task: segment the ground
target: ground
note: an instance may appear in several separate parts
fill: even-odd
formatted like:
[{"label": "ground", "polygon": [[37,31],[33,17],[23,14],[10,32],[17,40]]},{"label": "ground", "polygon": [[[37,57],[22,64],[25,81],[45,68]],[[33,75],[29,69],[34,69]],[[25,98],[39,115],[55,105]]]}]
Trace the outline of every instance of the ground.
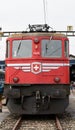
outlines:
[{"label": "ground", "polygon": [[[73,118],[75,118],[75,90],[74,88],[72,93],[72,91],[70,92],[69,101],[69,105],[66,110],[69,114],[70,113]],[[2,113],[0,113],[0,122],[6,118],[6,116],[10,114],[9,109],[8,111],[7,107],[3,106],[2,111]]]}]

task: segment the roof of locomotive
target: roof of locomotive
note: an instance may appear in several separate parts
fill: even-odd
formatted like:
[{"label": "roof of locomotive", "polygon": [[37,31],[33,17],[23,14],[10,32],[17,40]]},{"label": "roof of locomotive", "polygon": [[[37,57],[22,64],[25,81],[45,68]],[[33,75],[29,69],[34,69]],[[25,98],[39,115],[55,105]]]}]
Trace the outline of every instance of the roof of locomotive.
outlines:
[{"label": "roof of locomotive", "polygon": [[61,37],[68,37],[64,34],[58,33],[46,32],[30,32],[28,33],[19,33],[13,34],[8,37],[13,38],[17,37],[15,38],[20,37],[28,37],[31,36],[29,37],[34,36],[48,36]]}]

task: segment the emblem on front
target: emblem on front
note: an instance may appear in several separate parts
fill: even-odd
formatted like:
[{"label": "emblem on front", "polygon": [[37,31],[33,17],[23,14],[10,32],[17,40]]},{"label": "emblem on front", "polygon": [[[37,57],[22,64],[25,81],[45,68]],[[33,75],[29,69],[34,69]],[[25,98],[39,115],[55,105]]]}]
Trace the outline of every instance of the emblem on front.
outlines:
[{"label": "emblem on front", "polygon": [[33,62],[31,65],[31,72],[35,74],[37,74],[41,72],[41,63],[39,62]]}]

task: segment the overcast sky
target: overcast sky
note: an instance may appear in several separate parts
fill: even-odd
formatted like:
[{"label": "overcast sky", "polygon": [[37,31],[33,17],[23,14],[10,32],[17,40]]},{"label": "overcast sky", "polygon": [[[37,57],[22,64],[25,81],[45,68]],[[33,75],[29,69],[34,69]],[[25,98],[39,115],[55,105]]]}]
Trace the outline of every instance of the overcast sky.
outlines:
[{"label": "overcast sky", "polygon": [[[23,31],[27,29],[28,24],[43,24],[45,23],[44,18],[44,13],[43,0],[0,0],[0,27],[2,27],[2,31]],[[54,30],[67,30],[67,26],[69,25],[73,26],[73,30],[75,30],[75,0],[45,0],[46,6],[46,23],[50,25]],[[5,38],[2,38],[2,40],[0,40],[0,60],[4,60],[5,58],[5,47],[6,49],[5,42]],[[70,54],[71,54],[75,55],[75,38],[70,38]]]}]

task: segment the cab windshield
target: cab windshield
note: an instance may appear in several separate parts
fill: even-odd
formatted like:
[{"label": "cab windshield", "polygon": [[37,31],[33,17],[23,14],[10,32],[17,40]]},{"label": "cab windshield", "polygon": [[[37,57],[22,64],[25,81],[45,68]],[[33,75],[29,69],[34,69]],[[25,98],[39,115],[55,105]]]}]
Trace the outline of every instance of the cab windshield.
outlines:
[{"label": "cab windshield", "polygon": [[46,39],[42,40],[42,48],[41,46],[42,52],[42,57],[47,57],[54,58],[58,57],[58,58],[62,56],[62,41],[60,40],[49,40]]},{"label": "cab windshield", "polygon": [[12,43],[12,57],[17,58],[27,58],[32,57],[32,40],[14,40]]}]

